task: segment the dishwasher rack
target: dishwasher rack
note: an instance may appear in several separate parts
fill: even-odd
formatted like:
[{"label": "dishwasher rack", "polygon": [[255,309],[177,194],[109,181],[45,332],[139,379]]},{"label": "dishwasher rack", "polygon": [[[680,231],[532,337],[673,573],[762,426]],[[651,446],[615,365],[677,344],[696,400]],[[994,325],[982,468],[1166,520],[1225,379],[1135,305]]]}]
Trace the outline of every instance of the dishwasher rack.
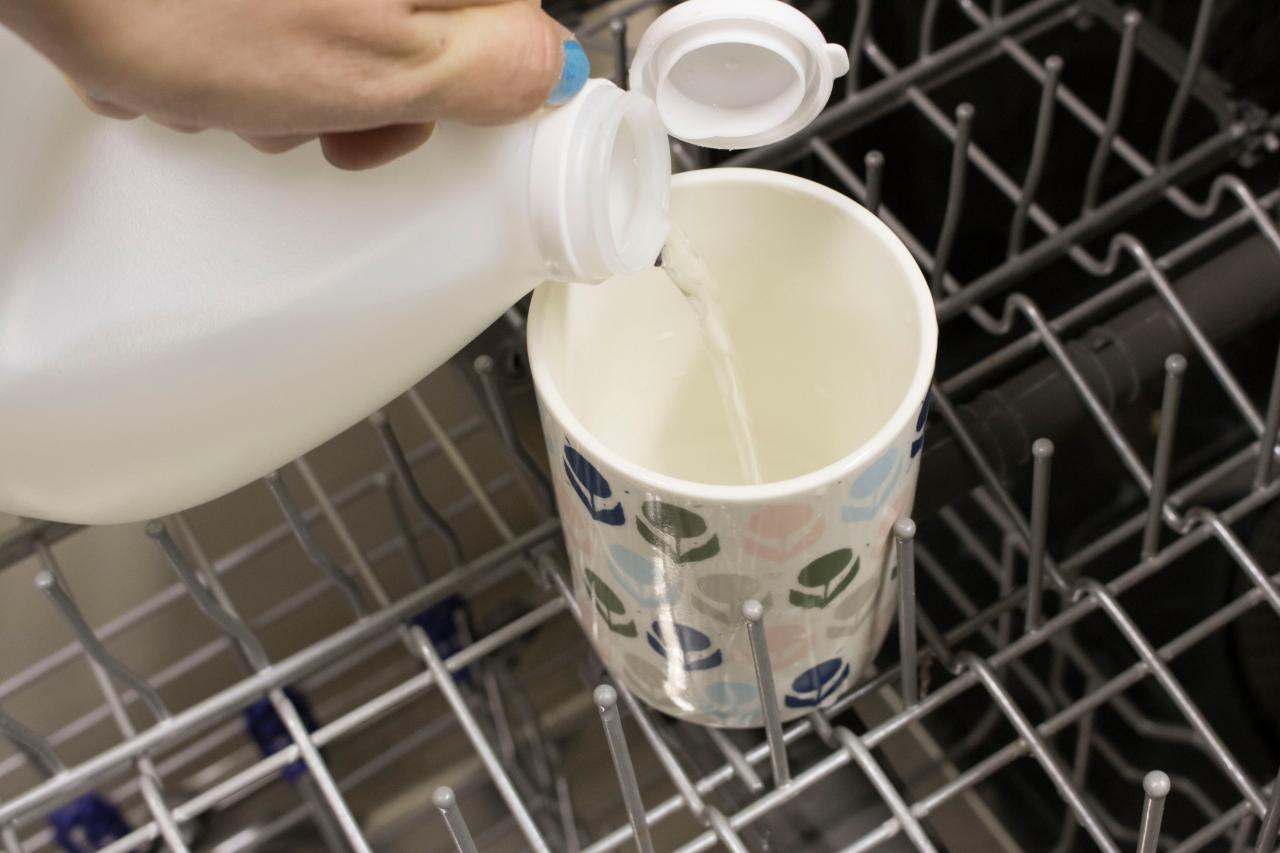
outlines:
[{"label": "dishwasher rack", "polygon": [[[873,209],[911,249],[934,290],[943,339],[916,515],[895,527],[900,574],[899,629],[875,665],[834,707],[784,727],[767,706],[765,732],[718,732],[662,718],[608,680],[579,634],[545,466],[526,447],[539,447],[522,361],[524,313],[518,305],[452,364],[359,426],[243,492],[145,527],[149,545],[178,580],[99,618],[74,590],[88,575],[63,570],[71,548],[101,531],[25,519],[0,532],[0,565],[25,585],[0,601],[0,616],[52,607],[73,639],[0,680],[0,732],[14,749],[0,756],[0,832],[8,852],[54,849],[57,820],[114,837],[105,850],[267,848],[304,824],[316,833],[284,848],[585,850],[916,849],[1273,850],[1280,825],[1276,756],[1234,748],[1210,694],[1188,687],[1180,662],[1213,635],[1280,611],[1280,574],[1242,529],[1275,509],[1280,353],[1260,395],[1229,350],[1233,340],[1280,314],[1280,190],[1254,191],[1274,162],[1280,117],[1239,101],[1203,62],[1215,0],[1202,0],[1186,45],[1112,2],[921,0],[907,50],[877,41],[875,3],[857,0],[846,33],[853,62],[845,91],[797,138],[723,158],[675,144],[678,164],[788,168],[826,181]],[[899,156],[872,148],[880,126],[903,120],[949,163],[934,211],[896,206]],[[1157,624],[1139,615],[1163,578],[1183,578],[1189,560],[1211,565],[1223,558],[1239,580],[1229,601],[1167,611]],[[1034,115],[1015,140],[978,140],[985,115],[966,100],[966,86],[998,64],[1010,90],[1031,86]],[[1050,522],[1074,468],[1096,468],[1116,497],[1115,515],[1074,544]],[[432,780],[431,812],[374,821],[360,791],[424,750],[402,777]],[[1098,104],[1069,87],[1070,53],[1043,55],[1045,46],[1076,40],[1112,44],[1111,84]],[[790,838],[799,810],[816,797],[835,804],[857,792],[873,821],[854,832]],[[1139,72],[1167,79],[1168,109],[1148,144],[1124,135],[1130,83]],[[1073,199],[1040,197],[1065,125],[1088,140]],[[977,191],[1009,207],[999,252],[968,251],[965,230]],[[1176,437],[1204,412],[1180,406],[1192,378],[1233,424],[1192,453]],[[614,46],[617,76],[625,74],[632,16],[654,2],[636,0],[577,30]],[[61,716],[30,711],[83,661],[97,691]],[[129,644],[129,633],[165,617],[177,621],[173,653]],[[1129,415],[1153,380],[1160,390],[1154,425],[1144,434]],[[266,601],[258,575],[286,558],[302,566]],[[571,750],[602,766],[589,804],[573,783],[591,773]],[[1045,812],[1019,820],[1008,781]],[[1109,456],[1070,456],[1083,433]],[[252,522],[243,531],[225,519],[233,501]],[[1138,766],[1137,744],[1152,745],[1162,761]],[[210,836],[220,814],[233,817],[229,835]],[[114,728],[85,747],[90,730]],[[428,840],[404,841],[408,825]]]}]

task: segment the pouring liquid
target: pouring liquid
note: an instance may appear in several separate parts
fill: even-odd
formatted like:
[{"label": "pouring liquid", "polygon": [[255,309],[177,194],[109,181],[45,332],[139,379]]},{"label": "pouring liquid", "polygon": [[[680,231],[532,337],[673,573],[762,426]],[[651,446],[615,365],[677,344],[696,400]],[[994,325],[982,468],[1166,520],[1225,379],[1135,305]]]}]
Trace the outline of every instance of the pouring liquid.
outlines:
[{"label": "pouring liquid", "polygon": [[668,277],[685,298],[699,324],[705,349],[710,361],[726,419],[730,440],[735,452],[743,481],[750,484],[763,483],[750,415],[737,368],[733,343],[729,335],[718,283],[697,253],[687,235],[677,227],[673,227],[661,254],[661,266]]}]

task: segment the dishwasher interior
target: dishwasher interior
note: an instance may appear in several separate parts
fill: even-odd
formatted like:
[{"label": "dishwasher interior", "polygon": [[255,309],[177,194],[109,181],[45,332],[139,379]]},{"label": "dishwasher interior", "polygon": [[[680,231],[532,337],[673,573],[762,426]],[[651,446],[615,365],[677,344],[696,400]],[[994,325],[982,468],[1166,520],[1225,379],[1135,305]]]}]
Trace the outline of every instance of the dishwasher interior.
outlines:
[{"label": "dishwasher interior", "polygon": [[[8,851],[78,850],[588,851],[1135,850],[1273,850],[1280,816],[1280,484],[1274,457],[1280,405],[1280,154],[1280,9],[1247,0],[1153,0],[1125,8],[1106,0],[795,0],[854,60],[824,113],[797,137],[749,152],[715,152],[674,145],[677,169],[746,165],[784,170],[833,186],[876,212],[913,252],[934,292],[942,335],[913,526],[899,526],[900,621],[875,663],[830,711],[815,712],[769,739],[762,730],[714,730],[666,718],[628,696],[598,706],[593,691],[608,679],[578,627],[523,348],[524,304],[517,305],[454,359],[378,413],[266,479],[209,504],[145,525],[92,528],[7,518],[0,535],[0,832]],[[548,1],[544,6],[577,31],[598,74],[624,81],[628,54],[658,3]]]}]

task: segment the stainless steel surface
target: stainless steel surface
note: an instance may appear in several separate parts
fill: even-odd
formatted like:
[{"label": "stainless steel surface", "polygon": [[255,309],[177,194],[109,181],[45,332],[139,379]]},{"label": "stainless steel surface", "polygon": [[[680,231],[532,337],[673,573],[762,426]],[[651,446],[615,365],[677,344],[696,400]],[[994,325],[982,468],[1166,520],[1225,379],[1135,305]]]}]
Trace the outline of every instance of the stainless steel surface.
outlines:
[{"label": "stainless steel surface", "polygon": [[[1276,358],[1280,117],[1234,100],[1212,66],[1212,24],[1230,2],[1185,4],[1179,30],[1162,32],[1169,8],[1121,9],[1108,0],[810,4],[834,40],[851,45],[852,72],[822,116],[795,139],[726,157],[680,145],[678,163],[789,168],[858,198],[901,237],[929,277],[943,331],[916,515],[895,527],[901,574],[898,637],[833,709],[780,725],[759,604],[743,609],[764,701],[764,730],[710,731],[663,718],[605,680],[581,632],[549,502],[551,485],[522,358],[523,316],[518,306],[449,364],[369,419],[257,484],[149,527],[87,528],[14,518],[0,528],[0,832],[6,851],[59,849],[45,815],[90,789],[119,808],[130,828],[103,849],[126,852],[158,841],[175,850],[848,850],[1273,850],[1280,816],[1276,720],[1258,720],[1230,639],[1244,630],[1280,629],[1280,568],[1258,543],[1280,491],[1274,464],[1280,409],[1280,362]],[[588,13],[578,34],[618,80],[655,0],[625,0]],[[251,705],[276,724],[273,746],[260,752],[243,721]]]}]

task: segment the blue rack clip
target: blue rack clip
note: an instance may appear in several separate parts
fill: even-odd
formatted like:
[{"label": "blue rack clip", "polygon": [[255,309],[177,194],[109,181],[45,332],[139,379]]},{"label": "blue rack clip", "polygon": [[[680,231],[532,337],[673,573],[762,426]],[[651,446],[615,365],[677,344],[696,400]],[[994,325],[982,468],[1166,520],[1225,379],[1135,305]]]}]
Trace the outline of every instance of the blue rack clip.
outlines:
[{"label": "blue rack clip", "polygon": [[[422,628],[434,645],[441,658],[446,659],[466,647],[466,640],[459,628],[459,620],[470,628],[470,612],[466,600],[459,595],[453,594],[412,616],[411,623]],[[465,667],[453,673],[455,683],[471,685],[473,674],[470,667]]]},{"label": "blue rack clip", "polygon": [[95,792],[89,792],[78,797],[67,804],[49,813],[48,820],[54,832],[55,840],[66,853],[92,853],[129,834],[131,828],[119,810],[110,802]]},{"label": "blue rack clip", "polygon": [[[245,725],[263,757],[269,756],[293,744],[293,739],[269,699],[265,696],[244,710]],[[318,727],[307,701],[300,692],[291,687],[285,687],[283,692],[293,705],[308,731],[312,732]],[[286,766],[282,771],[282,776],[292,783],[306,772],[305,764],[300,758]]]}]

